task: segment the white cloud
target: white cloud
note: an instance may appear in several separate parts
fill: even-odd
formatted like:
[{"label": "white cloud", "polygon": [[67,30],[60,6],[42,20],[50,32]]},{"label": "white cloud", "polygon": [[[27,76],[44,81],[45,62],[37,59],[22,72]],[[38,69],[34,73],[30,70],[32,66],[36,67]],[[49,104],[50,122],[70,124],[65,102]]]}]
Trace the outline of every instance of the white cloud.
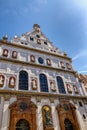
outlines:
[{"label": "white cloud", "polygon": [[87,70],[81,70],[83,71],[79,71],[79,73],[87,73]]},{"label": "white cloud", "polygon": [[87,11],[87,0],[74,0],[74,2],[77,6],[85,11]]},{"label": "white cloud", "polygon": [[83,49],[85,50],[83,50],[75,56],[71,59],[73,60],[77,60],[79,58],[83,57],[87,57],[87,50]]}]

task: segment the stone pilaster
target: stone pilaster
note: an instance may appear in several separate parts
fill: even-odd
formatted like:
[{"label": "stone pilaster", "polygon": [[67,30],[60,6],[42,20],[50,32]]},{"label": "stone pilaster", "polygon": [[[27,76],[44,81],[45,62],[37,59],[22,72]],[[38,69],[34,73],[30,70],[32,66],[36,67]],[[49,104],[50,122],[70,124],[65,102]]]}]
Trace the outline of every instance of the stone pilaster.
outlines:
[{"label": "stone pilaster", "polygon": [[53,103],[51,103],[51,110],[52,114],[53,124],[54,130],[60,130],[60,128],[58,116],[57,109],[56,111],[55,104]]},{"label": "stone pilaster", "polygon": [[9,122],[9,111],[8,106],[9,108],[9,102],[6,98],[6,100],[4,100],[3,113],[2,121],[1,130],[8,130]]},{"label": "stone pilaster", "polygon": [[37,111],[37,130],[43,130],[43,126],[42,117],[42,106],[40,102],[38,102],[37,105],[38,106]]},{"label": "stone pilaster", "polygon": [[78,110],[78,106],[75,108],[77,108],[76,111],[76,115],[80,129],[81,130],[85,130],[84,125],[81,114],[80,113]]}]

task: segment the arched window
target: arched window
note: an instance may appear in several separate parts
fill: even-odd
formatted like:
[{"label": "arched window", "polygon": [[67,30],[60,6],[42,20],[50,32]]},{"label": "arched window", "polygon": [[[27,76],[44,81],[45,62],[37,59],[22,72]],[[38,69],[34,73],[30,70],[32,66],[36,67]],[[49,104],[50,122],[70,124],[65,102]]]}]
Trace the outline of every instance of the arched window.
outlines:
[{"label": "arched window", "polygon": [[57,86],[58,84],[59,93],[64,93],[65,95],[66,91],[65,90],[63,81],[61,77],[57,76]]},{"label": "arched window", "polygon": [[69,119],[65,119],[64,122],[65,126],[65,130],[74,130],[73,125]]},{"label": "arched window", "polygon": [[28,121],[24,119],[20,119],[16,124],[16,130],[30,130],[30,127]]},{"label": "arched window", "polygon": [[28,90],[28,73],[25,71],[20,71],[19,76],[19,89],[22,90]]},{"label": "arched window", "polygon": [[48,86],[47,79],[46,75],[42,74],[39,75],[40,82],[40,86],[41,92],[48,92]]}]

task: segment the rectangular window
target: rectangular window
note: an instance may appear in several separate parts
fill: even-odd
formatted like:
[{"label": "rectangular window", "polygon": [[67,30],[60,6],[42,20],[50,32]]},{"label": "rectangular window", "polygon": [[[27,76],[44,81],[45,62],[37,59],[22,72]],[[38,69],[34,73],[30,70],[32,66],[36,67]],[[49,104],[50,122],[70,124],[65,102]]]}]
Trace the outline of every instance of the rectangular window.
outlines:
[{"label": "rectangular window", "polygon": [[30,37],[30,41],[34,41],[34,38],[32,37]]},{"label": "rectangular window", "polygon": [[79,106],[82,107],[83,107],[82,102],[79,102]]}]

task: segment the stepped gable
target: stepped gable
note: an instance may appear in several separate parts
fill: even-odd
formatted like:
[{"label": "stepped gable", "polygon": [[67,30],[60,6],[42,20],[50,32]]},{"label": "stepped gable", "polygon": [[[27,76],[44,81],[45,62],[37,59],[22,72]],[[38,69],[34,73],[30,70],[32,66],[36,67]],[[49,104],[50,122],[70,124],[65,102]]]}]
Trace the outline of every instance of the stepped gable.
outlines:
[{"label": "stepped gable", "polygon": [[41,49],[46,51],[55,53],[59,54],[63,54],[63,52],[62,52],[52,44],[53,43],[49,41],[47,37],[43,34],[39,25],[38,24],[34,24],[33,27],[33,29],[29,32],[27,32],[21,35],[20,37],[16,35],[14,37],[11,41],[13,43],[18,44],[25,45],[29,47],[34,47],[32,48],[40,49],[41,51]]}]

